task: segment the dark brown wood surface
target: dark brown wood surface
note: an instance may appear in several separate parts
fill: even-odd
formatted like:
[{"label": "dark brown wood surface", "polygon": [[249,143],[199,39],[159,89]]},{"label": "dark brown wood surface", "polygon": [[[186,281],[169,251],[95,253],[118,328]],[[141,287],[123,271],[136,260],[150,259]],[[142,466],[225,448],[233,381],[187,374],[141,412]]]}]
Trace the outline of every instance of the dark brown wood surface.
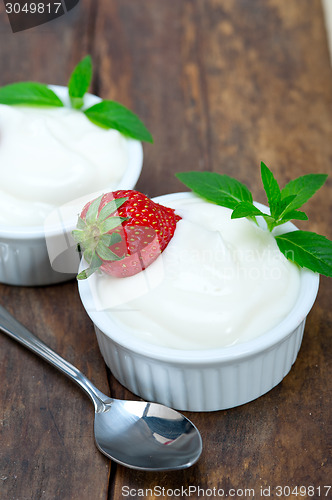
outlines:
[{"label": "dark brown wood surface", "polygon": [[[118,100],[138,113],[155,136],[155,145],[144,145],[144,168],[137,188],[151,196],[183,190],[173,173],[190,169],[215,171],[235,176],[250,187],[256,200],[265,202],[258,169],[262,159],[271,168],[282,185],[295,176],[313,172],[331,173],[332,155],[332,75],[320,0],[81,0],[78,6],[61,18],[39,27],[13,34],[1,1],[0,8],[0,85],[19,80],[34,80],[66,85],[70,71],[76,62],[88,52],[93,56],[95,70],[92,91],[106,98]],[[93,439],[93,407],[87,398],[72,382],[5,335],[0,334],[0,498],[4,500],[75,500],[141,498],[184,498],[190,486],[203,488],[200,493],[190,490],[191,498],[206,498],[218,490],[241,489],[235,498],[262,498],[261,489],[271,487],[270,498],[280,498],[276,487],[315,486],[314,496],[309,489],[300,496],[285,490],[281,498],[322,498],[331,479],[331,281],[322,277],[318,297],[308,319],[302,346],[294,367],[280,385],[258,400],[237,408],[213,413],[186,413],[201,431],[205,449],[199,462],[190,469],[181,472],[151,473],[136,472],[113,464],[96,450]],[[76,282],[36,289],[0,285],[0,303],[43,340],[81,370],[103,391],[116,397],[132,399],[136,398],[108,375],[99,351],[91,323],[80,304]],[[302,226],[331,237],[331,179],[307,205],[310,222]]]}]

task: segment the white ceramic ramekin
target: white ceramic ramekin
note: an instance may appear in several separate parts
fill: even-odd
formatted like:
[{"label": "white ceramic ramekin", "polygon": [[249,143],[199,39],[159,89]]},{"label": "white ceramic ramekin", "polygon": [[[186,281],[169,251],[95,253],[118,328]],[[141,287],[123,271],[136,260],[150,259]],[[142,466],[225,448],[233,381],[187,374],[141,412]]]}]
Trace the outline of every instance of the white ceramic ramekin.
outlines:
[{"label": "white ceramic ramekin", "polygon": [[[76,275],[79,264],[79,260],[75,244],[71,236],[71,232],[76,226],[78,211],[70,215],[67,220],[56,221],[45,226],[25,227],[12,227],[0,225],[0,282],[12,285],[31,286],[48,285],[70,280]],[[105,186],[104,192],[120,189],[130,189],[134,188],[142,170],[143,160],[143,150],[142,145],[139,141],[128,139],[128,166],[119,184],[115,187]],[[68,102],[67,87],[50,86],[66,104]],[[87,93],[85,97],[85,107],[90,106],[101,100],[97,97]]]},{"label": "white ceramic ramekin", "polygon": [[[93,322],[101,352],[108,367],[119,382],[134,393],[146,400],[158,402],[183,411],[212,411],[226,409],[247,403],[257,398],[272,389],[287,375],[296,359],[301,344],[306,318],[316,298],[319,284],[319,275],[302,268],[300,275],[301,285],[298,299],[291,313],[276,327],[264,334],[248,342],[224,348],[201,350],[177,350],[150,344],[137,338],[113,319],[110,313],[96,309],[94,289],[98,275],[94,274],[87,280],[79,281],[79,292],[84,307]],[[183,193],[154,198],[155,201],[167,204],[167,200],[176,197],[183,197]],[[288,229],[296,229],[294,225],[289,223]]]}]

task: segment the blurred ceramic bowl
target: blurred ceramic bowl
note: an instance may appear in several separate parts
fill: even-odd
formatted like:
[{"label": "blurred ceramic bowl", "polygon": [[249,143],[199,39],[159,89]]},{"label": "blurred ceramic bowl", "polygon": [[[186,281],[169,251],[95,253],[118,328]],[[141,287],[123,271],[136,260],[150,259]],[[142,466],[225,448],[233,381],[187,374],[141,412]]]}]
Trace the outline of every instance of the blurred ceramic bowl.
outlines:
[{"label": "blurred ceramic bowl", "polygon": [[[77,273],[79,259],[75,244],[71,236],[71,231],[76,227],[78,211],[76,207],[82,207],[83,197],[65,206],[63,211],[58,211],[50,216],[43,226],[15,227],[0,225],[0,283],[12,285],[31,286],[48,285],[58,283],[72,279]],[[103,192],[120,189],[130,189],[134,188],[142,170],[143,160],[143,150],[141,142],[131,139],[126,139],[128,147],[128,164],[123,176],[116,186],[104,186]],[[67,88],[59,86],[50,86],[65,103],[69,102]],[[99,97],[87,93],[85,97],[85,107],[90,106],[100,101]],[[86,201],[100,194],[98,193],[88,194]]]},{"label": "blurred ceramic bowl", "polygon": [[[189,350],[175,349],[152,344],[140,339],[116,321],[111,312],[96,309],[96,284],[99,276],[95,273],[87,280],[78,281],[79,291],[82,303],[93,323],[101,352],[106,363],[117,380],[132,392],[146,400],[153,401],[184,411],[211,411],[227,409],[247,403],[259,397],[273,388],[287,375],[295,361],[300,348],[306,319],[317,295],[319,283],[319,275],[304,269],[300,269],[300,291],[296,302],[292,310],[278,325],[262,335],[251,340],[227,347],[199,350]],[[158,197],[153,200],[165,204],[179,194]],[[87,267],[83,261],[80,268]],[[290,222],[287,226],[296,229]]]}]

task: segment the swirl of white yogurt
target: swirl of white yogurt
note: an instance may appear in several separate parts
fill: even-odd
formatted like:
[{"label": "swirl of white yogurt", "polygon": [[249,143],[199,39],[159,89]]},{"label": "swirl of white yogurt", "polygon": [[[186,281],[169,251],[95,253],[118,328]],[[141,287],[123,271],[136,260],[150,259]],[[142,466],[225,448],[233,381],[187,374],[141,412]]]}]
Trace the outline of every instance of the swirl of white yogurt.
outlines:
[{"label": "swirl of white yogurt", "polygon": [[116,130],[106,130],[91,123],[83,113],[67,107],[45,108],[0,105],[0,224],[14,226],[41,225],[47,216],[53,209],[82,196],[106,188],[112,191],[123,176],[128,161],[127,140]]}]

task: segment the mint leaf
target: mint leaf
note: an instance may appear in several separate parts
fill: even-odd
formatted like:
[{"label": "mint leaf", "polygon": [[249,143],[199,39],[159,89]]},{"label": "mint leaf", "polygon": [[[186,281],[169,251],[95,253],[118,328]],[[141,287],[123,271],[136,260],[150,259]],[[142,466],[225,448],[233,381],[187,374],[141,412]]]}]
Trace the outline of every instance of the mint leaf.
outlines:
[{"label": "mint leaf", "polygon": [[240,218],[251,216],[263,216],[267,215],[265,214],[256,207],[253,203],[247,202],[240,202],[233,211],[231,215],[231,219]]},{"label": "mint leaf", "polygon": [[308,220],[308,216],[305,213],[305,212],[297,210],[290,210],[285,213],[280,221],[275,224],[278,225],[279,225],[291,220]]},{"label": "mint leaf", "polygon": [[189,171],[175,174],[177,178],[193,191],[193,192],[211,202],[234,210],[238,204],[243,201],[253,202],[252,194],[244,184],[229,176],[220,174],[213,172],[203,172]]},{"label": "mint leaf", "polygon": [[286,258],[298,264],[299,266],[307,268],[315,272],[331,277],[332,275],[332,242],[323,236],[312,232],[304,231],[295,231],[280,235],[275,238],[279,248]]},{"label": "mint leaf", "polygon": [[270,209],[271,216],[275,219],[278,215],[278,210],[281,197],[281,194],[279,186],[271,171],[269,169],[262,161],[261,164],[261,176],[263,184],[267,197]]},{"label": "mint leaf", "polygon": [[70,77],[68,85],[68,90],[71,104],[74,109],[79,109],[83,106],[84,100],[83,98],[89,87],[91,82],[92,76],[92,62],[91,58],[88,54],[80,61],[74,69]]},{"label": "mint leaf", "polygon": [[270,216],[264,213],[256,207],[253,203],[249,202],[240,202],[233,211],[231,215],[231,219],[241,218],[245,217],[249,218],[255,222],[257,225],[256,216],[263,216],[266,221],[268,225],[268,227],[270,223],[274,221],[274,219]]},{"label": "mint leaf", "polygon": [[140,119],[131,111],[122,105],[114,101],[103,100],[103,101],[92,106],[84,111],[85,114],[91,122],[104,128],[108,129],[112,128],[117,130],[124,135],[142,141],[153,142],[152,136]]},{"label": "mint leaf", "polygon": [[286,210],[290,204],[296,197],[296,194],[285,197],[284,199],[280,199],[278,205],[276,213],[276,218],[281,218]]},{"label": "mint leaf", "polygon": [[274,218],[258,209],[253,203],[249,202],[240,202],[232,212],[231,219],[242,218],[244,217],[251,218],[257,225],[256,216],[262,216],[265,220],[267,224],[268,228],[270,228],[270,225],[274,223]]},{"label": "mint leaf", "polygon": [[325,174],[308,174],[297,178],[289,182],[281,191],[281,198],[282,200],[291,195],[296,195],[294,199],[290,203],[287,208],[287,211],[291,209],[293,210],[299,208],[311,198],[315,193],[325,182],[328,176]]},{"label": "mint leaf", "polygon": [[7,85],[0,88],[0,104],[13,105],[22,105],[43,106],[62,107],[64,106],[62,102],[59,98],[47,85],[36,82],[19,82]]}]

